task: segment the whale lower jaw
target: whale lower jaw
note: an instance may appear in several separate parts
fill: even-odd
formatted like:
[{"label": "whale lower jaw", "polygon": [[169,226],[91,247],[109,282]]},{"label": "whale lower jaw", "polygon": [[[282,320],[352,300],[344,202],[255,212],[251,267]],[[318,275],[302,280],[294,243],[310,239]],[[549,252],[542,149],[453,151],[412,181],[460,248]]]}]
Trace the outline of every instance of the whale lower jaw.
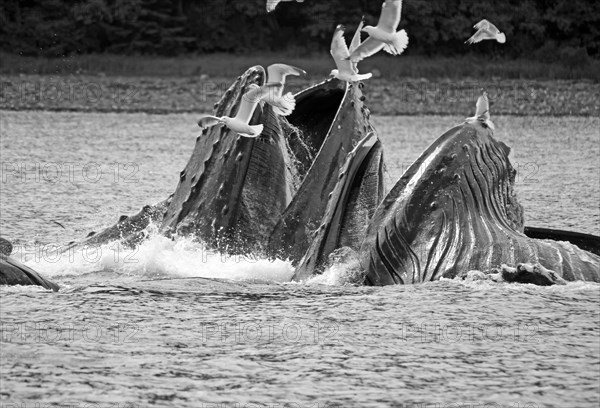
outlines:
[{"label": "whale lower jaw", "polygon": [[352,251],[358,251],[367,228],[375,210],[383,197],[385,188],[383,182],[383,151],[381,143],[374,134],[370,133],[358,143],[356,147],[349,153],[343,166],[338,176],[338,181],[333,190],[328,196],[328,202],[320,225],[311,235],[310,246],[296,267],[293,279],[297,281],[305,280],[314,274],[322,272],[328,260],[328,256],[334,253],[337,249],[348,248]]},{"label": "whale lower jaw", "polygon": [[554,272],[567,281],[579,280],[600,282],[600,257],[567,242],[529,238],[523,232],[523,213],[513,190],[516,171],[512,167],[508,158],[510,150],[505,144],[494,139],[491,130],[476,123],[468,123],[450,130],[433,143],[405,173],[375,212],[360,254],[361,264],[365,271],[365,283],[372,285],[409,284],[455,277],[462,271],[476,270],[489,271],[506,264],[513,265],[524,263],[538,264]]}]

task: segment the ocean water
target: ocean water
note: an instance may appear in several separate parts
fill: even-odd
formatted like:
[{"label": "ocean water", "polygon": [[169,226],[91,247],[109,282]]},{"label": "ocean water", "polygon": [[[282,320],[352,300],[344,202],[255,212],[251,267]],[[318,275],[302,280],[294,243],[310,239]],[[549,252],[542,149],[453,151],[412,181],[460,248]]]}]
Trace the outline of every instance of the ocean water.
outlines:
[{"label": "ocean water", "polygon": [[[600,402],[600,285],[578,282],[555,288],[445,280],[421,285],[372,288],[347,285],[351,265],[335,264],[325,274],[302,284],[289,282],[294,268],[284,260],[270,261],[249,256],[223,256],[183,237],[174,242],[155,234],[134,252],[112,243],[96,249],[55,255],[52,249],[115,222],[121,214],[137,212],[143,205],[158,202],[173,191],[196,141],[195,115],[98,114],[0,111],[0,235],[15,243],[15,255],[63,287],[57,294],[33,287],[0,287],[0,402],[2,407],[76,406],[81,407],[316,407],[339,406],[376,407],[597,407]],[[518,171],[517,190],[529,224],[600,234],[600,118],[494,117],[497,137],[513,147],[511,159]],[[388,188],[436,137],[465,118],[444,116],[406,117],[374,117],[374,123],[385,146]]]}]

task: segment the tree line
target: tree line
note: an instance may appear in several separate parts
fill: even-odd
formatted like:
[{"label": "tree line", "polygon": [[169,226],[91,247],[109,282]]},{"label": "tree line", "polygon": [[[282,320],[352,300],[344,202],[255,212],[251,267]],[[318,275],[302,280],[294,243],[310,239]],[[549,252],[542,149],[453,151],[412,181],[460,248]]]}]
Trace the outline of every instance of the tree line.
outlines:
[{"label": "tree line", "polygon": [[[266,14],[264,0],[3,0],[0,6],[0,49],[17,54],[56,57],[77,54],[100,53],[173,56],[184,54],[270,52],[303,55],[328,50],[335,25],[344,24],[347,28],[347,37],[351,37],[354,29],[364,14],[367,24],[376,24],[383,0],[307,0],[303,3],[281,3],[274,13]],[[486,52],[492,57],[533,58],[549,62],[560,60],[578,64],[600,57],[600,0],[404,0],[401,28],[407,29],[410,41],[407,55],[452,56],[474,52],[463,43],[473,32],[472,25],[485,17],[506,33],[508,43],[501,45],[491,42],[478,44],[479,51]]]}]

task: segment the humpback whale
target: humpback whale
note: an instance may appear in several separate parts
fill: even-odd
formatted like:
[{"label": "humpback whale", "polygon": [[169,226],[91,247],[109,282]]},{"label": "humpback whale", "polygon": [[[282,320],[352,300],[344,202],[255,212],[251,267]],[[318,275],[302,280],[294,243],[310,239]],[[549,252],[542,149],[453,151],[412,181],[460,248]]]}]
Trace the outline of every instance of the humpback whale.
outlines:
[{"label": "humpback whale", "polygon": [[516,171],[508,159],[510,147],[494,138],[492,129],[479,121],[469,121],[448,131],[436,140],[406,171],[375,212],[360,252],[361,264],[366,271],[365,283],[373,285],[406,284],[436,280],[442,277],[455,278],[460,271],[478,270],[489,271],[502,265],[537,264],[555,272],[566,281],[580,280],[600,282],[600,256],[581,249],[570,242],[531,238],[524,234],[523,210],[517,199],[514,189]]},{"label": "humpback whale", "polygon": [[[332,78],[295,94],[296,108],[288,117],[278,116],[269,104],[258,105],[248,124],[263,126],[263,132],[256,138],[243,137],[226,127],[214,126],[203,129],[173,194],[160,203],[143,207],[137,215],[121,217],[116,224],[66,247],[102,244],[117,240],[133,248],[147,237],[147,227],[153,223],[166,236],[189,235],[220,251],[239,254],[250,253],[291,260],[296,268],[294,279],[300,281],[324,271],[330,259],[342,253],[353,254],[359,262],[361,271],[357,283],[369,285],[409,284],[454,277],[469,270],[493,271],[503,266],[537,265],[516,269],[535,274],[549,270],[562,279],[600,282],[600,238],[584,234],[524,226],[523,210],[514,193],[515,171],[508,159],[509,147],[495,139],[487,120],[468,121],[444,133],[409,167],[389,193],[385,196],[383,147],[370,121],[370,112],[365,103],[364,84]],[[255,86],[263,86],[267,80],[265,70],[257,66],[249,69],[235,81],[215,106],[215,117],[234,116],[247,90]],[[56,291],[58,287],[5,254],[0,259],[0,284],[37,284]],[[512,281],[537,282],[514,272]]]},{"label": "humpback whale", "polygon": [[[348,154],[366,134],[373,131],[360,86],[331,79],[295,95],[296,107],[293,113],[286,117],[278,116],[268,104],[258,107],[251,122],[265,125],[263,133],[255,139],[243,138],[228,129],[209,128],[200,136],[161,222],[161,231],[167,234],[179,234],[192,235],[218,249],[233,252],[256,252],[287,257],[303,252],[308,245],[307,230],[320,222],[330,193]],[[263,67],[253,67],[246,72],[225,94],[216,107],[216,117],[236,111],[243,89],[252,84],[262,85],[266,79]]]}]

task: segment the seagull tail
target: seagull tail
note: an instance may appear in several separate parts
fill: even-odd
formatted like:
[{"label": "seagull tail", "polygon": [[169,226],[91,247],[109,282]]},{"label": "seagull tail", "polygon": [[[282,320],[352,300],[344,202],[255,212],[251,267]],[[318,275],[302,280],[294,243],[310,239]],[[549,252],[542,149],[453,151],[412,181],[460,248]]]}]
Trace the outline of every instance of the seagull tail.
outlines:
[{"label": "seagull tail", "polygon": [[260,124],[258,125],[249,126],[251,130],[252,128],[252,134],[246,134],[240,133],[240,135],[248,137],[257,137],[263,132],[264,126],[263,124]]},{"label": "seagull tail", "polygon": [[399,55],[407,48],[409,40],[408,41],[408,36],[405,30],[399,30],[394,36],[392,42],[385,45],[383,50],[393,55]]},{"label": "seagull tail", "polygon": [[395,38],[394,44],[399,54],[403,52],[407,47],[409,42],[409,39],[407,34],[405,30],[403,29],[396,33]]}]

